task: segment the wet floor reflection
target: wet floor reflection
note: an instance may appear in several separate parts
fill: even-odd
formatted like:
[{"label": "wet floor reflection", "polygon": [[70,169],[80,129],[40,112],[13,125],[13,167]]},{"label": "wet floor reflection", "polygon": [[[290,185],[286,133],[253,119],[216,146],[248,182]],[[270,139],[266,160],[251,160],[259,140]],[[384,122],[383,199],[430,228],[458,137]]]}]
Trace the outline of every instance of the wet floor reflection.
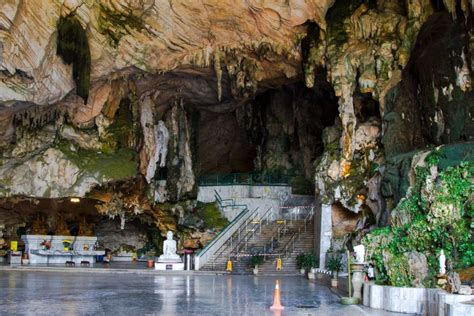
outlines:
[{"label": "wet floor reflection", "polygon": [[14,272],[0,271],[0,314],[55,315],[82,315],[86,314],[113,315],[269,315],[347,315],[355,316],[368,314],[375,315],[390,315],[378,311],[364,310],[358,307],[344,306],[337,303],[338,298],[325,287],[311,283],[300,277],[280,277],[281,299],[285,309],[282,313],[269,311],[269,307],[272,303],[276,277],[232,276],[225,275],[219,276],[167,275],[99,274],[40,272]]}]

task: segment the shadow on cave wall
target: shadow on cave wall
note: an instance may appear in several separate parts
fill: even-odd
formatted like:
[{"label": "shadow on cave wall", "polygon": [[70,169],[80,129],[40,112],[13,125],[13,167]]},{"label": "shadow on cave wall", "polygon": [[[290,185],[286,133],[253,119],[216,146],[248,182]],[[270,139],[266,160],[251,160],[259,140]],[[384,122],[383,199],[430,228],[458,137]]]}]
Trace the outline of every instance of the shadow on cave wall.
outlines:
[{"label": "shadow on cave wall", "polygon": [[474,139],[474,123],[472,119],[474,112],[474,93],[470,91],[463,91],[458,83],[459,71],[470,64],[470,57],[467,51],[469,44],[468,29],[472,29],[472,16],[466,22],[461,14],[455,22],[439,1],[432,1],[436,12],[425,22],[419,33],[409,61],[403,72],[402,81],[390,91],[387,97],[384,118],[385,131],[383,141],[387,157],[422,148],[428,145],[436,145],[468,141]]}]

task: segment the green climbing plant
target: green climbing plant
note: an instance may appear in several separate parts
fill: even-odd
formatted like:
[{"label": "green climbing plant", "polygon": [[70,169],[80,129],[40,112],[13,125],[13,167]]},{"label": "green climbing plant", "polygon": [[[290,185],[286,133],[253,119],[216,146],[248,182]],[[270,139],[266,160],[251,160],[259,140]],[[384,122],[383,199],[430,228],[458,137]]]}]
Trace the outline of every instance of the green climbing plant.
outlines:
[{"label": "green climbing plant", "polygon": [[445,252],[447,257],[451,258],[453,268],[460,269],[474,265],[473,215],[472,198],[474,191],[473,176],[474,162],[462,162],[458,165],[449,167],[437,176],[433,176],[430,171],[431,167],[437,165],[442,157],[441,153],[435,150],[425,158],[425,166],[415,168],[415,182],[408,192],[406,197],[399,203],[392,214],[392,226],[376,229],[364,237],[363,242],[378,272],[378,282],[399,286],[411,286],[415,276],[410,273],[406,254],[411,251],[416,251],[425,255],[428,262],[429,276],[423,281],[426,286],[435,286],[437,270],[437,256],[442,248]]}]

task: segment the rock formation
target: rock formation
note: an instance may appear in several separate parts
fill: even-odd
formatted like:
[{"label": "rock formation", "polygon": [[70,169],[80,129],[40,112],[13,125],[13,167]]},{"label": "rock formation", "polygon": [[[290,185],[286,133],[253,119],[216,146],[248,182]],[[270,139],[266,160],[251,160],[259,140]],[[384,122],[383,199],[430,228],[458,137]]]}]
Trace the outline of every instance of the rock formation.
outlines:
[{"label": "rock formation", "polygon": [[[410,214],[400,214],[397,204],[407,198],[416,181],[416,167],[423,163],[426,148],[446,144],[447,164],[438,166],[440,171],[472,158],[474,135],[472,78],[473,28],[472,2],[465,0],[357,0],[221,1],[44,0],[38,7],[19,0],[11,0],[0,3],[0,226],[6,225],[6,236],[19,228],[29,230],[38,214],[33,210],[48,210],[76,225],[86,216],[106,233],[133,222],[134,248],[149,249],[150,243],[158,246],[167,230],[179,231],[181,242],[198,248],[217,232],[201,218],[205,207],[194,203],[199,177],[211,173],[252,172],[291,174],[295,193],[316,193],[324,204],[333,205],[337,239],[347,240],[348,234],[360,237],[375,227],[407,221]],[[70,206],[77,214],[61,214],[70,197],[82,198],[81,206]],[[437,175],[433,174],[430,186],[434,191]],[[148,231],[148,244],[140,230]],[[449,211],[432,206],[441,214]],[[431,198],[429,190],[421,196]],[[53,222],[46,225],[53,231]]]}]

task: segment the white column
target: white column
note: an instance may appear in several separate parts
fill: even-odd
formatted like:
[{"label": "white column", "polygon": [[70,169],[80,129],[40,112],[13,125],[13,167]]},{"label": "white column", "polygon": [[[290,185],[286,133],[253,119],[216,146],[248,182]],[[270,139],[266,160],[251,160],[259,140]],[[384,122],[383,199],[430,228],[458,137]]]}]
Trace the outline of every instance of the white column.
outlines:
[{"label": "white column", "polygon": [[323,204],[321,206],[321,213],[320,248],[319,266],[321,269],[325,269],[326,255],[326,251],[330,248],[331,244],[332,228],[332,209],[331,205]]}]

